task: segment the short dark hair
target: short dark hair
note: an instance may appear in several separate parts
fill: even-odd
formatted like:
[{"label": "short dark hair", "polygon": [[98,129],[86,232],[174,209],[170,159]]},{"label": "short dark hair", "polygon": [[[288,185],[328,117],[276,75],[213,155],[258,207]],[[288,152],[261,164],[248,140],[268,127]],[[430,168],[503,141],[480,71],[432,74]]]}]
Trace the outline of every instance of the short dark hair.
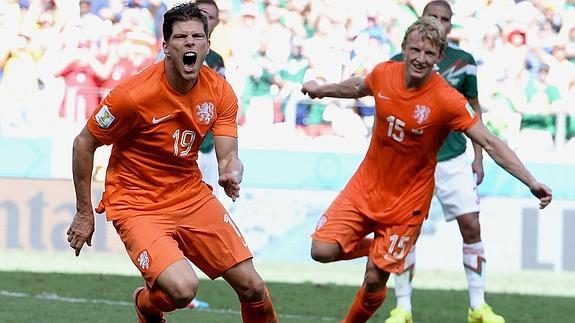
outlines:
[{"label": "short dark hair", "polygon": [[207,5],[211,5],[215,7],[218,13],[219,13],[219,8],[214,0],[195,0],[194,2],[198,5],[203,4]]},{"label": "short dark hair", "polygon": [[437,6],[442,7],[449,10],[452,16],[453,14],[450,4],[448,2],[444,0],[435,0],[428,3],[427,3],[423,10],[423,14],[429,10],[429,8]]},{"label": "short dark hair", "polygon": [[188,2],[186,3],[178,4],[166,12],[164,16],[163,28],[162,28],[164,40],[168,41],[171,36],[173,31],[173,27],[174,23],[195,20],[202,22],[204,32],[208,38],[208,24],[207,19],[203,11],[199,9],[196,3],[192,2]]}]

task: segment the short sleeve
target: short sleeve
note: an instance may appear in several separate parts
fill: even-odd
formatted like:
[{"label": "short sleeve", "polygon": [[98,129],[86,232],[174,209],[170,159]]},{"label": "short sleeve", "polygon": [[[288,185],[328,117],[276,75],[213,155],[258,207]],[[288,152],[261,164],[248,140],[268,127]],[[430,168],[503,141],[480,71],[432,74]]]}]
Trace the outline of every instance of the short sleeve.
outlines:
[{"label": "short sleeve", "polygon": [[389,66],[388,62],[383,62],[378,64],[365,76],[364,80],[366,88],[368,89],[370,93],[374,93],[374,86],[380,82],[382,77],[386,76],[386,67],[388,71],[389,70]]},{"label": "short sleeve", "polygon": [[465,70],[465,76],[463,80],[462,90],[461,93],[466,97],[472,99],[478,97],[477,78],[477,66],[475,61],[472,55],[468,54],[467,57],[467,64]]},{"label": "short sleeve", "polygon": [[217,105],[218,113],[218,117],[212,126],[212,129],[214,136],[224,136],[237,137],[237,123],[238,101],[236,95],[228,82],[224,80],[222,93]]},{"label": "short sleeve", "polygon": [[458,131],[464,131],[472,127],[479,120],[479,116],[465,97],[450,86],[446,84],[444,93],[446,94],[442,96],[443,100],[442,106],[445,106],[448,115],[448,119],[447,123],[451,130]]},{"label": "short sleeve", "polygon": [[108,145],[114,143],[135,127],[138,117],[135,104],[132,99],[129,93],[121,87],[116,87],[103,99],[98,108],[93,113],[87,122],[87,126],[92,135],[101,142]]}]

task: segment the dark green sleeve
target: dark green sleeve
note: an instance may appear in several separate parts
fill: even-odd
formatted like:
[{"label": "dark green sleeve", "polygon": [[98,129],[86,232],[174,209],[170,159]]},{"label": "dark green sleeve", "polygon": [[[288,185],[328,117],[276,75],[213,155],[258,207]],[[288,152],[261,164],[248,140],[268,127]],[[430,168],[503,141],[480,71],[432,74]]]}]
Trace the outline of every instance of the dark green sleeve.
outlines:
[{"label": "dark green sleeve", "polygon": [[205,153],[207,153],[211,151],[214,147],[214,136],[212,132],[213,131],[209,131],[202,142],[199,148],[199,151]]},{"label": "dark green sleeve", "polygon": [[395,55],[389,60],[394,61],[403,61],[403,57],[402,53],[399,53]]},{"label": "dark green sleeve", "polygon": [[[206,58],[206,62],[209,67],[220,74],[221,76],[225,78],[225,67],[223,59],[221,55],[211,49]],[[204,138],[199,148],[199,151],[206,153],[211,151],[214,147],[214,137],[211,129]]]},{"label": "dark green sleeve", "polygon": [[477,66],[475,61],[472,55],[468,53],[466,71],[462,86],[461,87],[461,93],[467,98],[472,99],[478,97],[477,74]]}]

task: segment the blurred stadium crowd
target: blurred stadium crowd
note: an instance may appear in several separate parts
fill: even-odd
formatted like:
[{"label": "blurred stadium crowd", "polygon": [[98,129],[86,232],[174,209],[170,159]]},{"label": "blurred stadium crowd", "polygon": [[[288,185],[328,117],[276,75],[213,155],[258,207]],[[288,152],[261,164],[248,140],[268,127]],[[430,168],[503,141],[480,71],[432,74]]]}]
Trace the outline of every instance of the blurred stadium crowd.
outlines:
[{"label": "blurred stadium crowd", "polygon": [[[376,64],[399,52],[404,31],[422,11],[426,0],[251,0],[216,0],[220,10],[220,22],[211,36],[211,48],[223,56],[226,64],[226,76],[239,98],[242,142],[262,142],[261,132],[266,131],[266,138],[289,138],[291,143],[300,146],[313,141],[340,146],[343,141],[355,145],[367,142],[373,122],[373,99],[308,101],[299,91],[303,80],[318,78],[328,82],[366,73]],[[41,137],[68,130],[77,131],[104,95],[118,82],[161,58],[161,27],[163,13],[179,1],[159,0],[0,0],[0,136]],[[452,1],[454,28],[449,37],[464,49],[472,53],[477,61],[479,96],[487,125],[513,146],[552,150],[574,142],[575,130],[575,0],[483,0],[471,1]]]}]

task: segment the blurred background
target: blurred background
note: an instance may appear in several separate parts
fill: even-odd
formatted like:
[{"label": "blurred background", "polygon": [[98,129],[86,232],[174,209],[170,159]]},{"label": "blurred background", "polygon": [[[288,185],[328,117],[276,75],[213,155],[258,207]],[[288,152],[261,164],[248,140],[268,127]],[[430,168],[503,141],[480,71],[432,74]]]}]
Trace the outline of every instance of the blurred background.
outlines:
[{"label": "blurred background", "polygon": [[[301,83],[311,78],[334,82],[370,71],[374,65],[398,53],[405,29],[419,16],[427,0],[253,0],[216,0],[220,10],[220,22],[211,36],[211,48],[224,57],[226,77],[239,98],[240,156],[246,166],[241,199],[237,203],[225,202],[262,267],[272,263],[279,280],[327,279],[304,268],[280,279],[283,269],[309,265],[309,241],[317,220],[359,164],[369,143],[374,111],[374,99],[348,100],[325,99],[310,101],[300,94]],[[124,252],[111,226],[99,215],[94,244],[82,261],[74,259],[65,240],[65,232],[75,212],[75,200],[71,178],[71,143],[99,102],[113,86],[161,57],[161,27],[163,13],[177,2],[169,0],[0,0],[0,204],[0,269],[136,272],[125,262],[116,269],[109,261]],[[554,294],[574,294],[563,282],[575,276],[575,192],[572,188],[575,176],[575,0],[488,0],[468,1],[451,1],[454,13],[451,40],[474,55],[478,66],[479,99],[486,125],[513,148],[535,175],[553,189],[555,202],[542,212],[528,190],[485,157],[486,179],[479,189],[482,199],[481,221],[483,238],[489,261],[489,273],[509,275],[492,285],[513,291],[530,287],[511,282],[517,273],[537,273],[559,278]],[[440,208],[434,207],[418,245],[418,266],[424,272],[462,272],[452,284],[441,281],[442,286],[466,286],[461,268],[460,236],[456,224],[443,222]],[[98,149],[94,178],[94,202],[99,200],[109,147]],[[345,274],[329,281],[344,284],[350,280]],[[433,286],[439,276],[431,274],[428,283]],[[361,281],[361,274],[354,276],[353,284]],[[363,262],[358,261],[356,266],[361,273]]]}]

